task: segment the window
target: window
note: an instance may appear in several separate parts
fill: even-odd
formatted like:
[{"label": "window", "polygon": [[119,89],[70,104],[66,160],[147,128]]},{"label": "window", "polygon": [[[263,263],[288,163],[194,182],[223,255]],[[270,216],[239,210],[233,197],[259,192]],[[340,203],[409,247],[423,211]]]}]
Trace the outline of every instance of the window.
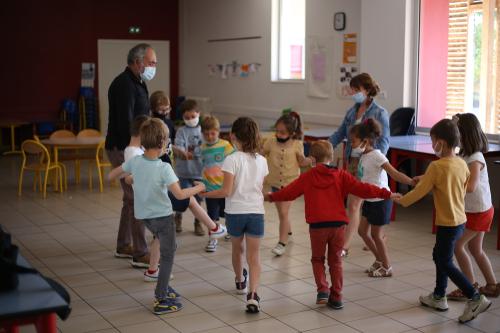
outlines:
[{"label": "window", "polygon": [[[498,50],[497,46],[499,37],[498,31],[497,8],[500,4],[500,0],[421,0],[421,16],[419,66],[419,98],[418,105],[419,112],[418,121],[420,126],[429,127],[438,120],[444,117],[450,118],[453,114],[466,112],[474,113],[480,121],[484,131],[491,134],[500,134],[500,82],[497,82],[500,78],[497,74],[500,70],[500,65],[497,61]],[[441,45],[447,45],[446,51]]]},{"label": "window", "polygon": [[276,81],[304,80],[305,76],[305,0],[274,0],[273,5],[272,28],[273,26],[272,43],[271,80]]}]

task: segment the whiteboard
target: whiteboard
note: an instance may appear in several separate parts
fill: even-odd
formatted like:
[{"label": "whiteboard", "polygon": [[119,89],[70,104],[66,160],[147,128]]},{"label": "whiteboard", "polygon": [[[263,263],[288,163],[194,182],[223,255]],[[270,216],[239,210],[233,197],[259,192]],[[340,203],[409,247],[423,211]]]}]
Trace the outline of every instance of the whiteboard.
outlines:
[{"label": "whiteboard", "polygon": [[111,83],[127,66],[127,56],[130,49],[140,43],[146,43],[151,45],[155,50],[157,58],[157,65],[156,74],[154,78],[146,83],[150,94],[157,90],[163,90],[169,97],[170,93],[170,76],[169,41],[153,40],[118,40],[98,39],[98,89],[99,103],[100,125],[101,132],[105,135],[107,131],[108,121],[108,90]]}]

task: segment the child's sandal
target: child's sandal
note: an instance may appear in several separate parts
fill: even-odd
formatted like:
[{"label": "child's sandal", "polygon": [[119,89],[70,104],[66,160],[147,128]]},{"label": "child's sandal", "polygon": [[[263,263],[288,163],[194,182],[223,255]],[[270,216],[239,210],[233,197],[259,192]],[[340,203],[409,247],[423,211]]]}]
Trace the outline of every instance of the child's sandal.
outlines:
[{"label": "child's sandal", "polygon": [[370,267],[365,270],[365,273],[369,273],[373,272],[378,269],[378,268],[382,266],[382,262],[376,260]]},{"label": "child's sandal", "polygon": [[386,268],[382,266],[381,266],[372,272],[368,273],[368,276],[377,278],[390,277],[392,276],[392,267]]},{"label": "child's sandal", "polygon": [[495,298],[499,296],[500,296],[500,283],[496,283],[498,284],[487,284],[484,286],[479,288],[479,292],[484,295],[488,297],[492,297]]},{"label": "child's sandal", "polygon": [[453,291],[446,295],[449,300],[459,301],[463,301],[467,300],[467,298],[460,289],[457,289]]},{"label": "child's sandal", "polygon": [[341,257],[347,257],[349,253],[349,249],[342,249],[341,253]]}]

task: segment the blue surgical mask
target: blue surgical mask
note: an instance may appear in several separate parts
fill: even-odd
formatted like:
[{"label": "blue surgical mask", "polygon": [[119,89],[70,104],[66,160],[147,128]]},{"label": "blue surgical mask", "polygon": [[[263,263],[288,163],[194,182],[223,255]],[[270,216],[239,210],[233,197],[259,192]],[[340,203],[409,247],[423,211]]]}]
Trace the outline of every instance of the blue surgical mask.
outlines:
[{"label": "blue surgical mask", "polygon": [[144,72],[140,74],[142,80],[149,81],[153,79],[155,75],[156,69],[156,67],[148,66],[147,65],[144,69]]},{"label": "blue surgical mask", "polygon": [[359,104],[364,102],[366,98],[366,97],[362,92],[358,92],[353,95],[352,94],[352,99],[357,103]]}]

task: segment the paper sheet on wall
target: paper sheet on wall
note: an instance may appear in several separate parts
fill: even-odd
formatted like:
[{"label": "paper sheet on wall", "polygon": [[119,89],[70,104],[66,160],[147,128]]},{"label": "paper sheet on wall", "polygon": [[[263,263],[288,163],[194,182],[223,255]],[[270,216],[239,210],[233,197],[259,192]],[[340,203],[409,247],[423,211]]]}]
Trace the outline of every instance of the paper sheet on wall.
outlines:
[{"label": "paper sheet on wall", "polygon": [[332,78],[333,70],[332,66],[333,60],[333,39],[328,37],[308,36],[307,41],[308,49],[308,57],[309,61],[306,80],[308,95],[312,97],[325,98],[329,98],[332,88]]},{"label": "paper sheet on wall", "polygon": [[353,64],[357,62],[357,34],[355,33],[347,33],[349,34],[344,34],[343,45],[343,63],[346,64]]}]

